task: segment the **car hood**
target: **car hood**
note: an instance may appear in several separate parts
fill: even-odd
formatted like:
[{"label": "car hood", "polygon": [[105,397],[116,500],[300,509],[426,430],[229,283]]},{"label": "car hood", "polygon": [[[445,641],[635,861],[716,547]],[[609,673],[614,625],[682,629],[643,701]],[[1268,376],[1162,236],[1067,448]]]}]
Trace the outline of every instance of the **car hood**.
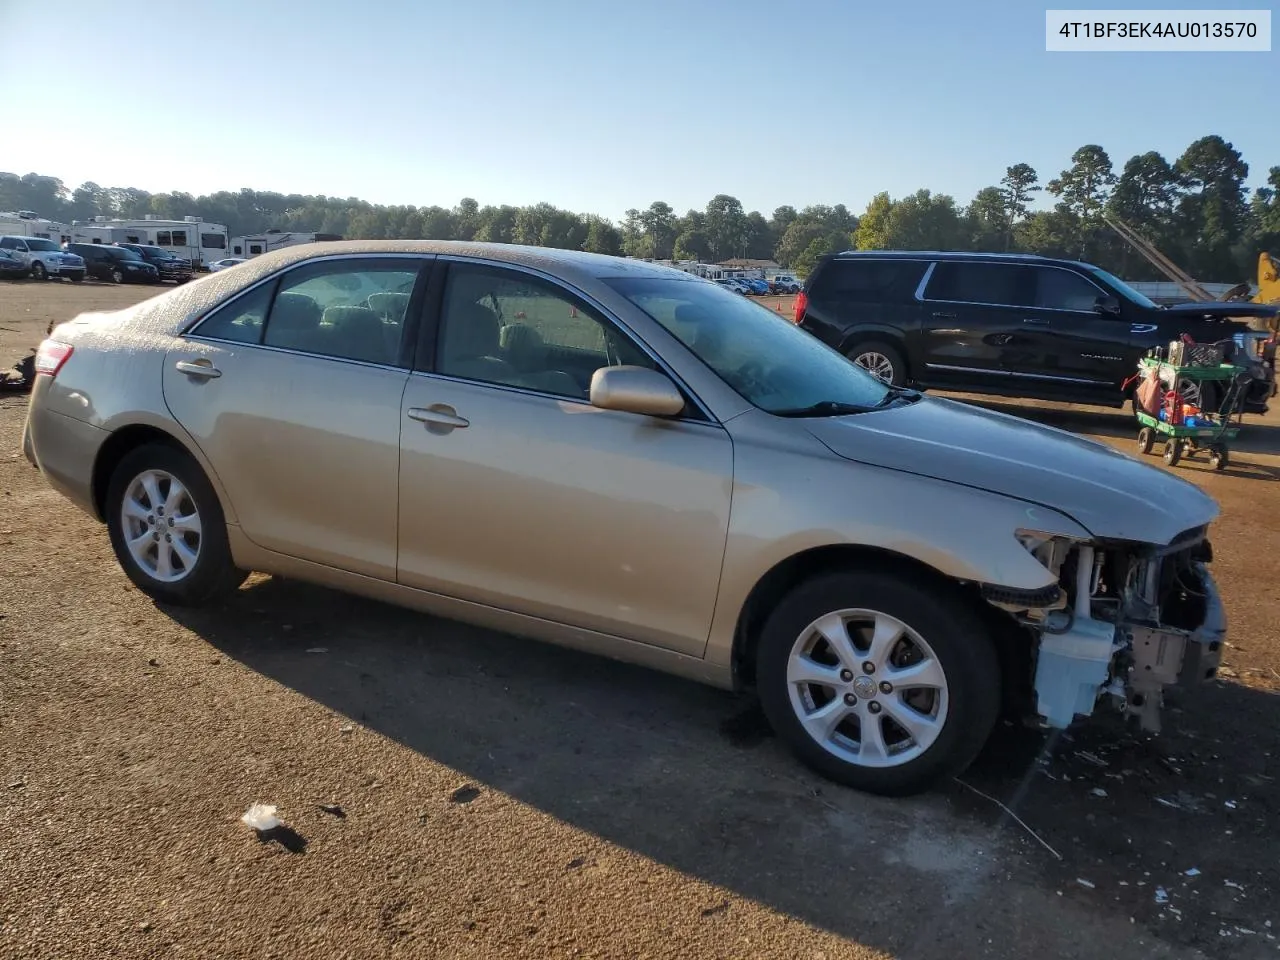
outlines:
[{"label": "car hood", "polygon": [[1173,304],[1162,309],[1161,313],[1190,317],[1204,317],[1217,319],[1262,317],[1268,318],[1276,315],[1280,310],[1278,306],[1248,302],[1218,302],[1188,302]]},{"label": "car hood", "polygon": [[1211,522],[1220,513],[1216,502],[1193,484],[1119,452],[1109,446],[1027,420],[946,399],[926,397],[911,404],[864,414],[803,420],[807,429],[834,453],[846,459],[974,487],[1036,504],[1067,515],[1098,537],[1167,545],[1180,532]]}]

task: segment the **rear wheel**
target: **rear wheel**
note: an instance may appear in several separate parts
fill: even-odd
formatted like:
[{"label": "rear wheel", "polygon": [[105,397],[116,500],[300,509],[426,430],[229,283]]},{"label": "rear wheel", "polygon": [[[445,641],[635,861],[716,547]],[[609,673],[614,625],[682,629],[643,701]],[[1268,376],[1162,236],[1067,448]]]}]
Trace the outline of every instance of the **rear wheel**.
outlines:
[{"label": "rear wheel", "polygon": [[113,284],[122,284],[124,280],[124,273],[118,268],[112,268],[109,274],[109,278]]},{"label": "rear wheel", "polygon": [[30,273],[32,279],[42,281],[48,278],[47,270],[44,264],[37,260],[31,264]]},{"label": "rear wheel", "polygon": [[890,344],[880,341],[862,341],[849,350],[847,355],[853,362],[884,382],[896,386],[903,386],[906,382],[906,364],[900,351]]},{"label": "rear wheel", "polygon": [[800,585],[777,606],[762,631],[757,662],[757,681],[762,707],[776,732],[806,764],[832,780],[875,794],[902,795],[918,792],[964,770],[980,752],[996,720],[1001,702],[1001,673],[993,644],[979,619],[961,597],[882,573],[844,572],[825,575]]},{"label": "rear wheel", "polygon": [[141,590],[158,601],[185,606],[199,605],[237,588],[248,575],[233,564],[223,515],[217,496],[198,464],[186,452],[164,444],[146,444],[127,453],[111,475],[106,501],[106,518],[113,549],[124,571]]}]

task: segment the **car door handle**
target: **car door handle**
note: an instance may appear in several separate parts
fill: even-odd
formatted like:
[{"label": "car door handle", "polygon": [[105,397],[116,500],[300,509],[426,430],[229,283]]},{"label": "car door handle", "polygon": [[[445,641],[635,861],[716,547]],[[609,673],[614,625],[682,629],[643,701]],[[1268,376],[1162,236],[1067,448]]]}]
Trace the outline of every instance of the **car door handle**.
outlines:
[{"label": "car door handle", "polygon": [[1022,322],[1025,324],[1040,325],[1049,325],[1050,321],[1046,319],[1038,318],[1023,318]]},{"label": "car door handle", "polygon": [[932,313],[933,318],[946,319],[954,319],[956,316],[956,312],[936,311]]},{"label": "car door handle", "polygon": [[177,370],[185,374],[205,379],[217,378],[221,376],[221,371],[214,367],[210,361],[204,360],[202,361],[178,361],[175,365]]},{"label": "car door handle", "polygon": [[454,428],[464,428],[469,426],[469,420],[459,416],[451,408],[444,405],[438,405],[426,408],[410,408],[407,413],[410,418],[423,423]]}]

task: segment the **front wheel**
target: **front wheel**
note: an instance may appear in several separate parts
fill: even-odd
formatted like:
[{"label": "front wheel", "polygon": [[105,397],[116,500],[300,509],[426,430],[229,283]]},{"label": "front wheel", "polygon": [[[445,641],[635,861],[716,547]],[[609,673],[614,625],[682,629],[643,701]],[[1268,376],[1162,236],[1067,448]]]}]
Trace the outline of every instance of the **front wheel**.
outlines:
[{"label": "front wheel", "polygon": [[48,279],[47,269],[41,261],[36,261],[31,264],[30,274],[33,280],[42,281]]},{"label": "front wheel", "polygon": [[147,444],[126,453],[111,476],[106,501],[106,517],[111,543],[120,564],[133,583],[155,600],[177,605],[196,606],[236,589],[248,575],[234,566],[231,556],[225,522],[216,493],[198,464],[186,452],[164,444]]},{"label": "front wheel", "polygon": [[830,779],[874,794],[905,795],[919,792],[963,771],[982,749],[996,721],[1001,702],[1001,672],[993,643],[978,616],[963,599],[948,592],[883,573],[843,572],[823,576],[800,585],[777,606],[762,631],[757,661],[757,681],[762,707],[775,731],[806,764]]},{"label": "front wheel", "polygon": [[124,275],[121,270],[113,268],[109,274],[109,278],[113,284],[122,284],[124,281]]},{"label": "front wheel", "polygon": [[1163,458],[1166,464],[1170,466],[1176,465],[1180,460],[1183,454],[1183,445],[1182,441],[1176,438],[1170,438],[1165,444],[1163,452]]}]

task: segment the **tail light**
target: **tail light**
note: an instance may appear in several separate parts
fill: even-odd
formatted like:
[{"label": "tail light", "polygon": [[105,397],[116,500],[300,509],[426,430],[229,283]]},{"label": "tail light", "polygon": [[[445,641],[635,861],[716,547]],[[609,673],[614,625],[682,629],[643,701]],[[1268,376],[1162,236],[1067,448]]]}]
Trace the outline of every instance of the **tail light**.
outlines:
[{"label": "tail light", "polygon": [[794,310],[794,324],[800,324],[807,308],[807,295],[802,291],[796,295]]},{"label": "tail light", "polygon": [[38,347],[34,363],[36,374],[45,374],[51,377],[55,377],[74,351],[72,345],[51,339],[45,339]]}]

